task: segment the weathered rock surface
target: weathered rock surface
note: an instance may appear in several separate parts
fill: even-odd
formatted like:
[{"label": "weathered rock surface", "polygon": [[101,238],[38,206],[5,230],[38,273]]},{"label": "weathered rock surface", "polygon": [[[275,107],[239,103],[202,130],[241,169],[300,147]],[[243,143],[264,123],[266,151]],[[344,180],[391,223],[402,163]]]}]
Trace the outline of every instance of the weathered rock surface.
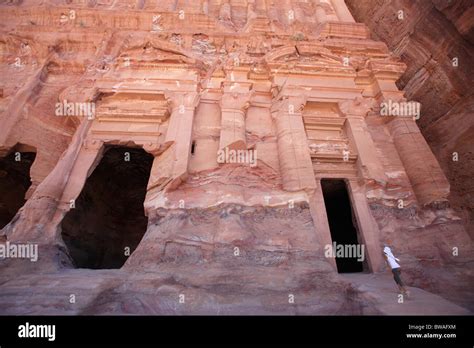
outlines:
[{"label": "weathered rock surface", "polygon": [[[210,262],[206,267],[188,265],[178,268],[174,265],[163,264],[158,272],[69,270],[56,274],[49,274],[22,276],[6,281],[1,277],[0,300],[3,314],[37,315],[41,314],[138,315],[172,315],[181,314],[204,315],[254,314],[259,315],[311,315],[316,313],[322,315],[467,315],[469,311],[441,297],[415,287],[409,287],[411,295],[401,303],[393,281],[389,275],[338,275],[326,271],[323,264],[312,264],[310,268],[296,270],[286,267],[269,267],[257,266],[248,269],[240,266],[228,266],[224,268]],[[25,296],[32,296],[31,300],[25,301]],[[75,304],[69,301],[74,294]],[[290,297],[295,303],[289,302]]]},{"label": "weathered rock surface", "polygon": [[[473,92],[474,78],[474,5],[470,0],[444,1],[435,0],[415,2],[408,0],[380,1],[369,0],[345,0],[356,21],[366,23],[373,37],[386,43],[390,50],[407,65],[407,69],[396,85],[405,91],[407,98],[421,102],[421,116],[417,123],[450,182],[451,188],[450,202],[462,218],[472,238],[474,234],[474,159],[474,96]],[[403,19],[399,19],[400,10]]]},{"label": "weathered rock surface", "polygon": [[[423,13],[436,19],[414,31],[416,40],[408,41],[405,29],[396,31],[399,48],[370,38],[370,31],[382,30],[356,22],[342,0],[302,1],[194,1],[40,2],[30,0],[0,5],[0,74],[7,77],[0,82],[0,155],[3,164],[17,152],[37,152],[29,173],[32,184],[24,196],[16,197],[15,185],[1,184],[1,190],[13,187],[0,198],[11,214],[0,232],[2,242],[38,246],[38,261],[12,257],[0,261],[0,314],[463,314],[473,309],[473,245],[459,214],[462,199],[471,210],[469,184],[461,176],[471,171],[469,129],[473,120],[454,126],[450,118],[467,118],[469,75],[465,62],[471,60],[467,44],[450,51],[457,37],[472,38],[469,19],[458,7],[439,7],[446,15],[434,14],[429,2],[404,8],[412,17]],[[322,179],[342,180],[348,196],[346,216],[356,234],[355,238],[365,251],[364,272],[345,277],[337,273],[336,261],[325,253],[336,238],[328,219]],[[381,250],[388,243],[401,260],[407,285],[416,287],[413,307],[396,307],[394,285],[387,296],[388,287]],[[404,102],[406,97],[424,102],[419,125],[428,139],[444,139],[430,145],[441,163],[441,167],[412,117],[381,117],[381,102]],[[432,55],[433,34],[447,20],[454,25],[438,56]],[[445,57],[454,52],[461,58],[458,70],[448,73]],[[452,151],[459,151],[460,161],[449,164],[443,159]],[[381,20],[383,30],[392,33],[392,18]],[[7,163],[0,178],[11,177],[13,163]],[[359,8],[375,15],[365,1]],[[451,83],[443,89],[438,80]],[[438,98],[440,107],[429,104]]]}]

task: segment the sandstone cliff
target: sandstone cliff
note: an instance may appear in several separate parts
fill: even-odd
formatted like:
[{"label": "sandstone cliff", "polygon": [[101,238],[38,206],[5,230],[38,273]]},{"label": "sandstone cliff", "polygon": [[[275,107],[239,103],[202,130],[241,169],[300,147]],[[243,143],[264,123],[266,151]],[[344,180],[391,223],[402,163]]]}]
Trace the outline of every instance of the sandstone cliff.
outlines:
[{"label": "sandstone cliff", "polygon": [[[342,0],[301,1],[281,0],[49,1],[28,0],[1,4],[0,21],[0,84],[0,168],[1,190],[16,198],[1,201],[1,242],[39,246],[36,262],[12,257],[0,261],[0,314],[340,314],[467,313],[472,307],[472,243],[457,213],[449,207],[448,198],[459,212],[468,211],[471,180],[461,177],[470,171],[472,121],[467,110],[470,86],[469,17],[458,17],[467,5],[446,7],[446,16],[439,14],[430,2],[404,5],[404,22],[383,14],[398,2],[371,8],[371,2],[360,3],[354,10],[381,22],[379,27],[356,22]],[[366,252],[358,273],[348,277],[325,251],[333,243],[335,229],[350,235]],[[382,245],[390,244],[402,260],[405,279],[419,297],[406,306],[399,306],[396,286],[383,273]],[[381,117],[380,102],[404,103],[406,99],[421,100],[423,113],[418,126],[412,117]],[[239,162],[219,157],[230,150],[259,155]],[[20,182],[16,182],[15,154],[26,154]],[[445,41],[433,39],[434,32],[446,27]],[[90,105],[93,114],[84,114],[74,105]],[[449,67],[452,54],[459,56],[459,67]],[[397,44],[388,46],[379,40],[394,36]],[[453,151],[459,152],[459,162],[447,161]],[[419,129],[423,131],[438,159],[434,156]],[[63,113],[61,104],[74,106]],[[463,35],[466,45],[456,44]]]},{"label": "sandstone cliff", "polygon": [[386,43],[395,56],[400,57],[407,65],[407,69],[396,85],[405,91],[407,98],[418,101],[422,104],[421,117],[417,123],[437,158],[450,182],[451,190],[450,202],[462,217],[471,236],[474,237],[474,142],[474,20],[474,3],[468,0],[446,1],[441,0],[419,1],[401,0],[387,1],[365,0],[345,0],[356,21],[367,24],[373,37]]}]

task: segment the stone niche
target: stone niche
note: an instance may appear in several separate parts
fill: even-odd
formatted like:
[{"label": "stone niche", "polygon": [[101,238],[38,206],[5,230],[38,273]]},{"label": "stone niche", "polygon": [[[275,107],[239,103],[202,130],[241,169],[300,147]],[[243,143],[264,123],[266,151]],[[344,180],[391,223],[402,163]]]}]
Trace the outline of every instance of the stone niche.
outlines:
[{"label": "stone niche", "polygon": [[309,146],[311,158],[316,172],[322,172],[329,173],[333,172],[344,173],[355,175],[357,155],[356,149],[350,142],[346,132],[345,126],[346,118],[342,116],[336,103],[316,102],[308,101],[303,110],[303,118]]}]

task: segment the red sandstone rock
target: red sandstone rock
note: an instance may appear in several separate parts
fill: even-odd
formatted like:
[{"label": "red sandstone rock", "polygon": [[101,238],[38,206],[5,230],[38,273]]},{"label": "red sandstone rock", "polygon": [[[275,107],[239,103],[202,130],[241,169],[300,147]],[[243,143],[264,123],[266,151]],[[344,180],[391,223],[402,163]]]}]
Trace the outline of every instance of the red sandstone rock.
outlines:
[{"label": "red sandstone rock", "polygon": [[[381,104],[387,102],[403,103],[418,96],[439,97],[444,107],[427,106],[419,125],[445,140],[447,145],[467,151],[469,140],[454,126],[442,133],[436,125],[451,119],[440,110],[463,99],[456,94],[423,93],[417,86],[430,77],[428,71],[442,69],[413,41],[405,64],[391,53],[398,48],[370,38],[369,26],[356,22],[342,0],[300,1],[191,1],[184,3],[169,0],[156,3],[127,1],[91,6],[78,2],[47,7],[31,1],[3,6],[0,13],[2,81],[0,87],[0,156],[32,149],[36,151],[26,203],[2,229],[0,235],[10,243],[38,243],[39,262],[17,259],[0,260],[0,301],[3,314],[185,314],[400,314],[376,300],[355,280],[338,275],[335,259],[325,257],[325,248],[333,242],[321,179],[345,179],[349,199],[346,213],[366,256],[363,267],[377,279],[384,267],[381,252],[382,243],[389,243],[401,258],[409,283],[472,309],[472,275],[466,265],[473,260],[472,243],[459,218],[447,203],[453,174],[441,168],[412,117],[381,116]],[[471,38],[469,19],[446,9],[461,34]],[[111,259],[132,247],[122,268],[113,270],[83,270],[75,267],[119,268]],[[433,313],[460,314],[465,310],[443,299]],[[219,163],[219,150],[240,151],[244,159]],[[423,313],[425,304],[437,302],[437,297],[418,290],[429,302],[415,302],[409,313]],[[57,106],[74,102],[71,116],[57,116]],[[143,180],[126,180],[127,176],[144,179],[145,200],[132,185]],[[371,280],[372,291],[385,291],[385,280]],[[81,300],[75,307],[66,302],[68,294],[76,293]],[[457,72],[455,83],[461,90],[467,76]],[[244,155],[249,151],[257,151],[253,165]],[[145,165],[146,153],[153,155],[151,170]],[[427,63],[420,69],[414,69],[412,61]],[[297,306],[288,301],[290,294],[297,297]],[[145,218],[147,230],[137,230]],[[136,246],[126,238],[137,235]],[[402,41],[407,32],[394,32]],[[183,293],[187,301],[180,306],[179,298]],[[366,12],[369,1],[359,7]],[[430,11],[424,4],[419,13]],[[433,119],[423,117],[431,110]],[[405,96],[396,83],[406,89]]]},{"label": "red sandstone rock", "polygon": [[[474,146],[472,134],[474,125],[472,88],[473,84],[474,34],[474,7],[471,1],[458,0],[449,2],[436,0],[416,2],[397,0],[382,3],[369,0],[346,0],[348,5],[357,21],[365,23],[370,28],[372,36],[385,42],[392,52],[406,63],[407,69],[396,84],[404,90],[407,97],[421,103],[421,117],[417,123],[450,182],[451,189],[450,202],[453,207],[462,216],[471,239],[474,235],[473,188],[474,163],[472,153]],[[398,19],[398,11],[402,11],[405,15],[402,20]]]}]

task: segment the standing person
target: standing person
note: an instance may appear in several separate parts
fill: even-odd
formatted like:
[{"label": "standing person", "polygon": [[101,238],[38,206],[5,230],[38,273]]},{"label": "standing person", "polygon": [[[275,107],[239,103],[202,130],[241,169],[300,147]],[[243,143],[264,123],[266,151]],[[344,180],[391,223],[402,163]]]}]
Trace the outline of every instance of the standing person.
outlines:
[{"label": "standing person", "polygon": [[390,248],[391,247],[385,246],[383,250],[384,256],[392,271],[394,279],[398,286],[402,294],[408,297],[409,296],[409,292],[406,288],[401,278],[401,267],[398,262],[400,262],[400,260],[394,256]]}]

